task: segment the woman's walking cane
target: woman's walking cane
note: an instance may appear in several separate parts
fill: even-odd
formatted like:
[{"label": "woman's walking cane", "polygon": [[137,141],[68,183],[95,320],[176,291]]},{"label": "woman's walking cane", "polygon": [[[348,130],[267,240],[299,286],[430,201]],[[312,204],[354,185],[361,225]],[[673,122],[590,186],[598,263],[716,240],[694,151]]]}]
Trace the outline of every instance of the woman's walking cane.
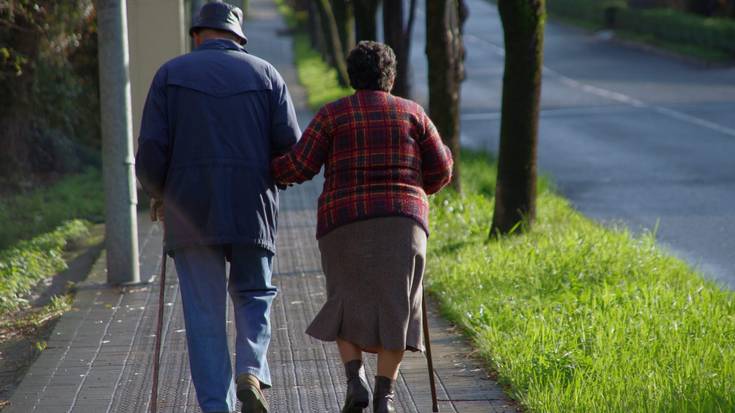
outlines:
[{"label": "woman's walking cane", "polygon": [[157,413],[158,393],[158,385],[160,366],[160,354],[162,337],[163,317],[165,293],[167,254],[164,246],[162,250],[159,299],[157,329],[156,328],[155,350],[153,363],[153,381],[151,393],[150,410],[151,413]]},{"label": "woman's walking cane", "polygon": [[439,412],[435,381],[430,339],[429,330],[427,306],[426,299],[426,295],[424,291],[422,291],[422,296],[423,328],[426,351],[426,356],[429,373],[429,378],[432,400],[432,412]]}]

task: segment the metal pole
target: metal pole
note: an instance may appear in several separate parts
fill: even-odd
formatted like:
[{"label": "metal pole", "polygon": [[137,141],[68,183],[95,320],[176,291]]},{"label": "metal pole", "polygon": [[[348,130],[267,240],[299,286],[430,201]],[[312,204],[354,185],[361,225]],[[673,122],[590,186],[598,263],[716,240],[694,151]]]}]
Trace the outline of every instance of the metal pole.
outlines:
[{"label": "metal pole", "polygon": [[128,67],[129,63],[126,8],[124,0],[97,0],[97,5],[100,88],[100,102],[105,196],[107,279],[110,284],[139,283],[137,224],[136,204],[137,200],[135,180],[132,135],[131,93]]}]

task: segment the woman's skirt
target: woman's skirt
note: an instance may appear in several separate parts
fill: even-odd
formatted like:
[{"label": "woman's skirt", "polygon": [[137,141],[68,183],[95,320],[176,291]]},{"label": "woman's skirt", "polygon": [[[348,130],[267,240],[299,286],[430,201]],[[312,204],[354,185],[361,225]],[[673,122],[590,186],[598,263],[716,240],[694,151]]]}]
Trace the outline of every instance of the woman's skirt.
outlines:
[{"label": "woman's skirt", "polygon": [[319,240],[323,270],[326,278],[327,301],[307,329],[307,334],[324,341],[334,341],[338,338],[351,342],[366,351],[373,349],[423,351],[422,330],[422,282],[425,263],[427,236],[421,226],[413,219],[402,217],[386,217],[359,221],[336,228]]}]

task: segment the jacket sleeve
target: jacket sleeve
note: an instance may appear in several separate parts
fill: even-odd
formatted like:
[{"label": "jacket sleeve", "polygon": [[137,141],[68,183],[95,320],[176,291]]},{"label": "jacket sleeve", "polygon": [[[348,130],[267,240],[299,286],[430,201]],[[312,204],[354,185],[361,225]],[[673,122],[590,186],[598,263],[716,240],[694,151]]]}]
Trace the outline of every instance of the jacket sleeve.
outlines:
[{"label": "jacket sleeve", "polygon": [[280,155],[288,151],[299,139],[301,132],[298,122],[293,103],[285,82],[276,70],[272,68],[273,72],[272,78],[273,84],[271,104],[271,131],[270,135],[272,156]]},{"label": "jacket sleeve", "polygon": [[165,182],[170,160],[170,154],[171,138],[169,134],[166,98],[166,82],[164,69],[160,69],[155,76],[147,97],[143,112],[137,151],[135,168],[137,177],[145,191],[154,198],[162,199]]},{"label": "jacket sleeve", "polygon": [[453,160],[451,151],[443,142],[435,126],[427,115],[422,111],[422,120],[424,136],[419,142],[421,152],[422,166],[422,175],[424,191],[428,194],[433,194],[437,192],[449,183],[452,177]]},{"label": "jacket sleeve", "polygon": [[272,173],[275,181],[280,184],[302,183],[314,177],[320,170],[329,152],[329,144],[328,117],[323,107],[311,122],[296,145],[287,153],[274,159],[271,164]]}]

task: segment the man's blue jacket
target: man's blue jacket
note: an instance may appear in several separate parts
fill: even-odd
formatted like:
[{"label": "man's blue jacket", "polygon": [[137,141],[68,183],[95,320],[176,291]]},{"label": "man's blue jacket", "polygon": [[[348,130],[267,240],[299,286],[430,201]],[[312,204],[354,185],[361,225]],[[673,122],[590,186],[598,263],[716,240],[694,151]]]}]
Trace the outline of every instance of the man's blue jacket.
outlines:
[{"label": "man's blue jacket", "polygon": [[143,188],[152,196],[164,200],[165,235],[166,250],[170,253],[179,248],[197,245],[250,244],[274,251],[278,206],[278,192],[270,173],[270,158],[288,150],[299,138],[301,134],[291,99],[284,81],[272,65],[247,53],[241,46],[230,40],[218,39],[204,42],[194,51],[165,63],[154,76],[144,109],[136,159],[136,174]]}]

